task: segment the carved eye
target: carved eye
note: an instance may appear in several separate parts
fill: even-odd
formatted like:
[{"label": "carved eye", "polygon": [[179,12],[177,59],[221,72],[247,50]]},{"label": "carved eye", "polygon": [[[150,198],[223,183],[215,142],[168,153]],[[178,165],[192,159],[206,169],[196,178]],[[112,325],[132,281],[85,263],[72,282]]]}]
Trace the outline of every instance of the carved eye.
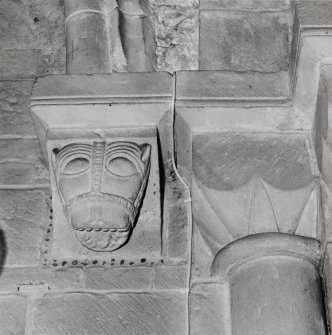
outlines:
[{"label": "carved eye", "polygon": [[88,169],[90,164],[88,159],[79,157],[81,158],[76,158],[72,160],[64,167],[63,172],[65,174],[75,174],[80,173]]},{"label": "carved eye", "polygon": [[128,177],[133,175],[137,173],[137,169],[136,169],[135,165],[128,160],[124,158],[117,158],[113,159],[108,162],[107,169],[113,174],[122,177]]}]

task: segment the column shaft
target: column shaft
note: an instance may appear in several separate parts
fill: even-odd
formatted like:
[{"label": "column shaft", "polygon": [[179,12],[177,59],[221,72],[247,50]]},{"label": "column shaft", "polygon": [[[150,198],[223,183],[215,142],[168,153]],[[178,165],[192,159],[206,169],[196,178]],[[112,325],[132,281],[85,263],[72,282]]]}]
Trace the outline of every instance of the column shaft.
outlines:
[{"label": "column shaft", "polygon": [[74,74],[110,73],[110,65],[109,46],[107,36],[107,29],[102,10],[103,2],[90,0],[65,0],[66,29],[67,61],[67,74]]},{"label": "column shaft", "polygon": [[213,275],[228,283],[230,295],[231,335],[327,335],[321,280],[318,267],[318,242],[308,238],[304,238],[292,235],[274,233],[268,233],[249,236],[232,243],[218,253],[213,264]]}]

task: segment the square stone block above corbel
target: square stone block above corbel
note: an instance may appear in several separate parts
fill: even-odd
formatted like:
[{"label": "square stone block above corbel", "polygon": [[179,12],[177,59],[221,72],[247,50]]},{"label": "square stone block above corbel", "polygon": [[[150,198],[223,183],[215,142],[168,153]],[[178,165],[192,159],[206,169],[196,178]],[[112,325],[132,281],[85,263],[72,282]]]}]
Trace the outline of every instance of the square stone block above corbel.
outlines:
[{"label": "square stone block above corbel", "polygon": [[54,267],[83,266],[87,265],[118,266],[139,265],[158,262],[164,257],[162,247],[162,236],[168,236],[161,229],[168,229],[169,222],[163,222],[162,208],[164,196],[160,191],[165,189],[161,175],[165,175],[170,153],[169,122],[172,97],[172,77],[165,73],[120,73],[107,75],[63,75],[43,77],[35,83],[31,100],[31,112],[37,133],[50,173],[52,193],[53,221],[49,223],[43,247],[43,265]]}]

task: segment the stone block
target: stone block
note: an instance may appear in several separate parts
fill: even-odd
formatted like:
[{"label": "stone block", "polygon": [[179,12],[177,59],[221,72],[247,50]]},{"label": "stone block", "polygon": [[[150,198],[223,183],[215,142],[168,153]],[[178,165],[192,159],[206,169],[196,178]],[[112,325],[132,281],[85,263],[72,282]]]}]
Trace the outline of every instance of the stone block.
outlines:
[{"label": "stone block", "polygon": [[22,135],[26,136],[31,135],[35,135],[35,131],[31,117],[28,112],[29,110],[29,103],[32,86],[32,81],[0,81],[0,135]]},{"label": "stone block", "polygon": [[7,296],[0,296],[0,311],[1,309],[0,318],[0,334],[20,335],[25,333],[26,312],[27,306],[27,299],[23,297],[5,295]]},{"label": "stone block", "polygon": [[190,7],[186,7],[181,2],[181,6],[171,5],[165,5],[163,1],[163,5],[157,5],[151,4],[149,16],[154,26],[155,31],[156,59],[156,66],[158,71],[165,71],[172,72],[180,70],[197,70],[198,66],[199,18],[199,12],[197,8]]},{"label": "stone block", "polygon": [[185,265],[157,265],[154,269],[154,285],[153,283],[155,289],[181,289],[187,287],[188,267]]},{"label": "stone block", "polygon": [[296,7],[297,11],[298,19],[302,27],[303,26],[321,26],[325,25],[330,26],[332,18],[332,3],[330,0],[326,1],[312,1],[307,0],[298,2]]},{"label": "stone block", "polygon": [[289,9],[290,5],[290,0],[201,0],[200,5],[200,9],[208,9],[212,10],[213,9],[218,10],[222,9],[227,10],[245,10],[252,11],[250,10],[261,11],[267,11],[284,10]]},{"label": "stone block", "polygon": [[185,312],[186,302],[185,295],[180,293],[173,294],[114,294],[102,295],[82,294],[48,295],[36,303],[35,307],[33,328],[31,333],[35,335],[40,334],[58,335],[63,334],[99,334],[130,335],[134,334],[141,335],[164,335],[162,334],[183,335],[185,332]]},{"label": "stone block", "polygon": [[84,287],[84,277],[81,269],[76,269],[56,270],[45,268],[3,268],[0,277],[0,291],[17,291],[19,285],[46,285],[51,290],[69,290],[80,289]]},{"label": "stone block", "polygon": [[0,31],[1,49],[13,50],[24,49],[46,49],[50,47],[54,48],[59,47],[64,47],[65,34],[64,33],[64,22],[63,9],[60,1],[54,0],[19,0],[17,1],[5,0],[0,2],[0,11],[3,18],[0,23]]},{"label": "stone block", "polygon": [[41,76],[52,73],[53,74],[61,74],[65,72],[65,53],[61,50],[59,51],[35,49],[31,50],[27,49],[25,50],[0,50],[0,77],[5,78],[21,78]]},{"label": "stone block", "polygon": [[202,101],[201,105],[205,108],[210,101],[214,101],[233,100],[234,102],[248,98],[252,101],[254,98],[261,99],[287,99],[289,94],[289,76],[287,72],[269,73],[258,73],[260,72],[251,73],[218,71],[184,71],[177,74],[177,102],[180,103],[184,100],[193,100],[196,105],[201,97]]},{"label": "stone block", "polygon": [[96,290],[128,290],[132,291],[139,290],[151,290],[152,274],[152,267],[133,267],[131,268],[113,268],[109,269],[97,268],[86,268],[86,288]]},{"label": "stone block", "polygon": [[55,0],[45,0],[47,1],[36,0],[30,1],[24,0],[14,1],[6,0],[0,2],[0,12],[5,19],[1,20],[0,25],[0,38],[1,42],[0,61],[0,77],[27,77],[51,73],[58,73],[64,71],[65,67],[65,44],[64,21],[63,10],[60,2]]},{"label": "stone block", "polygon": [[169,6],[188,7],[192,7],[197,8],[199,4],[199,1],[197,0],[184,0],[179,3],[179,1],[175,0],[150,0],[147,2],[151,5]]},{"label": "stone block", "polygon": [[228,334],[229,329],[228,326],[230,321],[229,314],[227,310],[227,304],[228,302],[227,297],[224,293],[225,291],[223,286],[219,284],[208,283],[194,286],[190,294],[190,325],[192,335],[205,335]]},{"label": "stone block", "polygon": [[40,145],[37,139],[4,139],[0,140],[0,184],[36,184],[49,183],[49,174],[42,154]]},{"label": "stone block", "polygon": [[43,239],[45,221],[48,217],[48,210],[44,191],[20,191],[0,190],[0,225],[2,245],[2,250],[4,254],[5,265],[37,265],[39,261],[41,244]]},{"label": "stone block", "polygon": [[281,13],[234,13],[219,11],[202,11],[200,15],[200,57],[199,66],[201,70],[220,70],[243,71],[275,72],[287,70],[289,61],[288,57],[290,44],[290,21],[289,14]]}]

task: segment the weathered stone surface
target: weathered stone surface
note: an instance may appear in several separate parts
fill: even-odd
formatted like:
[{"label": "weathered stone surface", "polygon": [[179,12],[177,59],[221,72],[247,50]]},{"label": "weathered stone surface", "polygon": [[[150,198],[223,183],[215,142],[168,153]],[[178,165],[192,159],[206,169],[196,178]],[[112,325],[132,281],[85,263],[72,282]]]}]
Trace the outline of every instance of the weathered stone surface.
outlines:
[{"label": "weathered stone surface", "polygon": [[225,71],[184,71],[177,74],[177,93],[176,95],[178,103],[184,100],[196,100],[202,98],[202,104],[204,107],[208,104],[207,98],[218,101],[225,100],[232,100],[235,102],[247,98],[251,99],[282,98],[286,100],[289,95],[289,75],[287,72],[269,73],[263,73],[257,72],[253,73],[249,73]]},{"label": "weathered stone surface", "polygon": [[169,5],[153,5],[149,6],[149,16],[154,25],[155,33],[156,55],[157,70],[173,72],[179,70],[194,70],[198,69],[198,42],[199,36],[198,9],[190,7],[181,7],[185,5],[181,3],[181,6]]},{"label": "weathered stone surface", "polygon": [[202,11],[200,15],[200,70],[222,70],[245,71],[276,72],[288,69],[288,56],[290,43],[289,36],[289,18],[288,14],[280,13],[247,13],[243,14],[218,11]]},{"label": "weathered stone surface", "polygon": [[0,142],[0,184],[26,184],[47,183],[49,180],[49,173],[46,167],[39,143],[37,139],[2,139]]},{"label": "weathered stone surface", "polygon": [[154,269],[154,288],[159,289],[178,289],[187,287],[188,271],[188,267],[185,265],[157,265]]},{"label": "weathered stone surface", "polygon": [[233,188],[237,188],[251,180],[255,174],[259,175],[266,181],[275,187],[286,190],[300,188],[308,185],[313,179],[308,151],[306,144],[306,137],[302,135],[242,134],[229,133],[222,135],[218,134],[198,135],[193,138],[193,155],[195,158],[193,164],[193,169],[196,177],[207,187],[217,190],[227,190]]},{"label": "weathered stone surface", "polygon": [[1,15],[0,26],[0,32],[1,48],[11,50],[36,49],[46,48],[50,46],[56,47],[64,46],[64,26],[63,9],[60,1],[54,0],[20,0],[16,1],[4,0],[0,2],[0,11]]},{"label": "weathered stone surface", "polygon": [[166,219],[168,224],[164,227],[168,231],[164,233],[167,237],[164,253],[166,250],[169,257],[186,258],[188,247],[188,216],[189,214],[187,205],[184,201],[185,190],[176,175],[170,163],[166,172],[165,170],[167,183],[165,188],[166,200]]},{"label": "weathered stone surface", "polygon": [[316,1],[302,0],[297,3],[297,14],[301,25],[314,26],[321,26],[325,25],[330,26],[332,19],[332,3],[330,0],[324,1]]},{"label": "weathered stone surface", "polygon": [[78,334],[100,334],[129,335],[136,334],[153,335],[164,335],[162,334],[183,335],[185,332],[185,295],[179,293],[174,294],[112,294],[102,296],[86,294],[49,295],[37,302],[34,317],[34,322],[32,334],[69,334],[73,335]]},{"label": "weathered stone surface", "polygon": [[15,296],[0,296],[0,311],[1,309],[0,318],[0,333],[3,334],[20,335],[25,333],[26,312],[27,306],[27,299],[23,297]]},{"label": "weathered stone surface", "polygon": [[190,326],[192,335],[203,335],[228,334],[230,321],[229,312],[227,312],[227,308],[228,300],[224,293],[226,292],[222,285],[209,283],[210,284],[202,284],[193,287],[190,294]]},{"label": "weathered stone surface", "polygon": [[51,50],[47,50],[43,51],[39,49],[33,49],[31,50],[28,49],[24,50],[0,50],[0,77],[5,78],[17,78],[34,77],[49,74],[49,73],[56,74],[60,74],[65,72],[65,56],[62,52],[56,53]]},{"label": "weathered stone surface", "polygon": [[81,269],[54,270],[46,268],[5,268],[1,270],[0,283],[0,291],[17,291],[19,285],[46,285],[51,290],[67,290],[80,289],[84,287],[84,277]]},{"label": "weathered stone surface", "polygon": [[267,11],[282,10],[289,9],[290,5],[290,0],[201,0],[200,5],[200,9],[214,9],[237,10],[246,10]]},{"label": "weathered stone surface", "polygon": [[109,269],[95,268],[88,268],[86,271],[86,288],[96,290],[129,290],[133,291],[138,290],[151,290],[152,274],[152,267],[134,267],[132,268],[113,268]]},{"label": "weathered stone surface", "polygon": [[234,335],[238,335],[246,333],[295,335],[310,334],[326,334],[324,309],[320,278],[318,270],[310,263],[301,259],[286,257],[276,257],[249,262],[239,267],[232,276],[230,285],[231,285],[232,330]]},{"label": "weathered stone surface", "polygon": [[63,71],[65,62],[65,41],[63,12],[61,2],[54,0],[35,0],[31,1],[25,0],[14,1],[6,0],[0,2],[0,38],[1,42],[0,61],[0,77],[16,77],[33,76],[48,73],[54,73]]},{"label": "weathered stone surface", "polygon": [[43,237],[43,229],[44,223],[48,215],[45,193],[41,191],[18,191],[0,190],[0,227],[3,237],[3,246],[6,254],[5,265],[37,265],[39,261],[40,249]]},{"label": "weathered stone surface", "polygon": [[323,278],[325,298],[325,306],[327,314],[328,319],[328,323],[331,324],[332,318],[332,280],[331,282],[332,274],[332,243],[327,243],[323,263]]},{"label": "weathered stone surface", "polygon": [[[156,5],[173,6],[179,6],[179,1],[175,0],[148,0],[148,3],[152,5]],[[181,2],[181,6],[186,7],[192,7],[197,8],[199,5],[199,1],[197,0],[184,0],[182,1]]]},{"label": "weathered stone surface", "polygon": [[34,135],[35,131],[31,117],[28,112],[29,110],[29,102],[32,85],[32,81],[0,81],[0,135]]}]

